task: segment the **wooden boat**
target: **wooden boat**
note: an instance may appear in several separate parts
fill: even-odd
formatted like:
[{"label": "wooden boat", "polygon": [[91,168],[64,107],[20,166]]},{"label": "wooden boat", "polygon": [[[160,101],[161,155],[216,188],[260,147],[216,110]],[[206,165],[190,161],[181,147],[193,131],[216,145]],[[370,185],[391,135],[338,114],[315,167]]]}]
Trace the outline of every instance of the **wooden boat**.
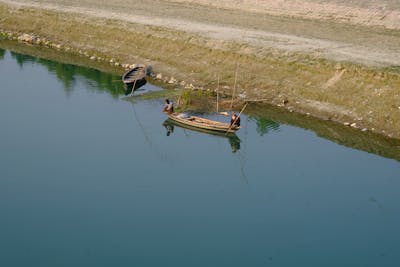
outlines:
[{"label": "wooden boat", "polygon": [[168,114],[169,119],[170,119],[178,123],[196,128],[198,128],[216,132],[229,133],[234,133],[241,128],[239,127],[241,126],[232,126],[231,128],[229,123],[224,123],[195,116],[187,115],[180,113],[171,113],[173,114]]},{"label": "wooden boat", "polygon": [[134,83],[144,79],[146,75],[146,66],[142,64],[138,64],[140,65],[137,65],[133,68],[127,71],[122,77],[122,81],[126,84],[134,84]]},{"label": "wooden boat", "polygon": [[234,153],[239,150],[240,150],[240,145],[241,141],[238,136],[234,133],[230,132],[231,133],[226,134],[226,132],[215,131],[201,128],[191,126],[186,124],[180,123],[176,121],[169,118],[163,122],[163,126],[167,129],[167,136],[171,134],[174,130],[174,126],[183,128],[192,131],[208,134],[222,138],[224,138],[228,139],[230,145],[233,153]]}]

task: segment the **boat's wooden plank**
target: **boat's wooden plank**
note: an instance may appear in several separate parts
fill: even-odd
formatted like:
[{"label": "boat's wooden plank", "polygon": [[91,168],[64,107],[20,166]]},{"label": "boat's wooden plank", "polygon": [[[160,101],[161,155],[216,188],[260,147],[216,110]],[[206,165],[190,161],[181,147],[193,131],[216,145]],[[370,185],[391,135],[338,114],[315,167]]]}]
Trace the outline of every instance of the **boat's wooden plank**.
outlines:
[{"label": "boat's wooden plank", "polygon": [[143,79],[146,75],[146,69],[145,65],[139,65],[134,68],[129,70],[123,75],[122,79],[124,83],[132,83],[138,80],[139,80]]},{"label": "boat's wooden plank", "polygon": [[229,132],[233,133],[240,129],[240,127],[230,127],[230,124],[211,120],[195,116],[191,116],[187,118],[181,118],[177,115],[180,115],[175,113],[169,115],[169,118],[178,122],[195,127],[222,132]]}]

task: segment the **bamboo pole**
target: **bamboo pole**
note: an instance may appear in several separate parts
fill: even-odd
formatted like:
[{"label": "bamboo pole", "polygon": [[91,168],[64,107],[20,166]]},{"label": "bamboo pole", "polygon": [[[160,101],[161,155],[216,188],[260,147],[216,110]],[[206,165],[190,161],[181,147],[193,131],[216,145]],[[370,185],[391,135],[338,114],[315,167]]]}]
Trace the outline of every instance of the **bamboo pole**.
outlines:
[{"label": "bamboo pole", "polygon": [[236,65],[235,77],[234,82],[234,86],[232,96],[230,110],[232,110],[234,97],[235,95],[236,88],[237,76],[239,64]]},{"label": "bamboo pole", "polygon": [[219,76],[218,74],[218,78],[217,93],[217,101],[216,105],[217,113],[219,112]]}]

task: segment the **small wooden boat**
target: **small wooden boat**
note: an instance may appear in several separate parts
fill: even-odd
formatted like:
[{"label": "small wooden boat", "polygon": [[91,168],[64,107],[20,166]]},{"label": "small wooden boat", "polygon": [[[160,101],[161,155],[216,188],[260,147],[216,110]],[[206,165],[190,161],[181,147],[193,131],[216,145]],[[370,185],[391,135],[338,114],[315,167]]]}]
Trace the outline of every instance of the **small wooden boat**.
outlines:
[{"label": "small wooden boat", "polygon": [[163,122],[163,126],[167,129],[167,136],[171,134],[174,130],[174,126],[183,128],[192,131],[208,134],[222,138],[224,138],[228,139],[230,145],[233,153],[234,153],[239,150],[240,150],[240,145],[241,141],[238,136],[234,133],[230,133],[226,134],[226,132],[215,131],[196,127],[191,126],[186,124],[180,123],[176,121],[169,118]]},{"label": "small wooden boat", "polygon": [[169,119],[170,119],[178,123],[196,128],[205,129],[211,131],[227,133],[234,133],[241,128],[239,127],[241,126],[233,126],[231,127],[229,123],[224,123],[199,117],[196,116],[186,115],[182,113],[171,113],[173,114],[168,114]]},{"label": "small wooden boat", "polygon": [[146,74],[146,66],[142,64],[138,64],[140,65],[137,65],[133,68],[127,71],[122,77],[122,81],[126,84],[133,84],[145,78]]}]

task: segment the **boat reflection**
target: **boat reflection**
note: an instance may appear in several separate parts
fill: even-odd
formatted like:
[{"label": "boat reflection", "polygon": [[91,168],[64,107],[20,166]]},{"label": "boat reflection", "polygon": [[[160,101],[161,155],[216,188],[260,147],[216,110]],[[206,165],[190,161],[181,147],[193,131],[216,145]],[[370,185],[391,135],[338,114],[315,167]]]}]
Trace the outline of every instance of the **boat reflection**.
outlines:
[{"label": "boat reflection", "polygon": [[208,130],[189,126],[187,125],[181,124],[170,119],[168,119],[164,121],[162,125],[166,128],[166,135],[169,136],[174,133],[175,126],[193,131],[204,133],[228,139],[230,145],[233,153],[237,152],[240,148],[240,144],[241,140],[240,139],[236,134],[232,133],[225,134],[225,133]]}]

